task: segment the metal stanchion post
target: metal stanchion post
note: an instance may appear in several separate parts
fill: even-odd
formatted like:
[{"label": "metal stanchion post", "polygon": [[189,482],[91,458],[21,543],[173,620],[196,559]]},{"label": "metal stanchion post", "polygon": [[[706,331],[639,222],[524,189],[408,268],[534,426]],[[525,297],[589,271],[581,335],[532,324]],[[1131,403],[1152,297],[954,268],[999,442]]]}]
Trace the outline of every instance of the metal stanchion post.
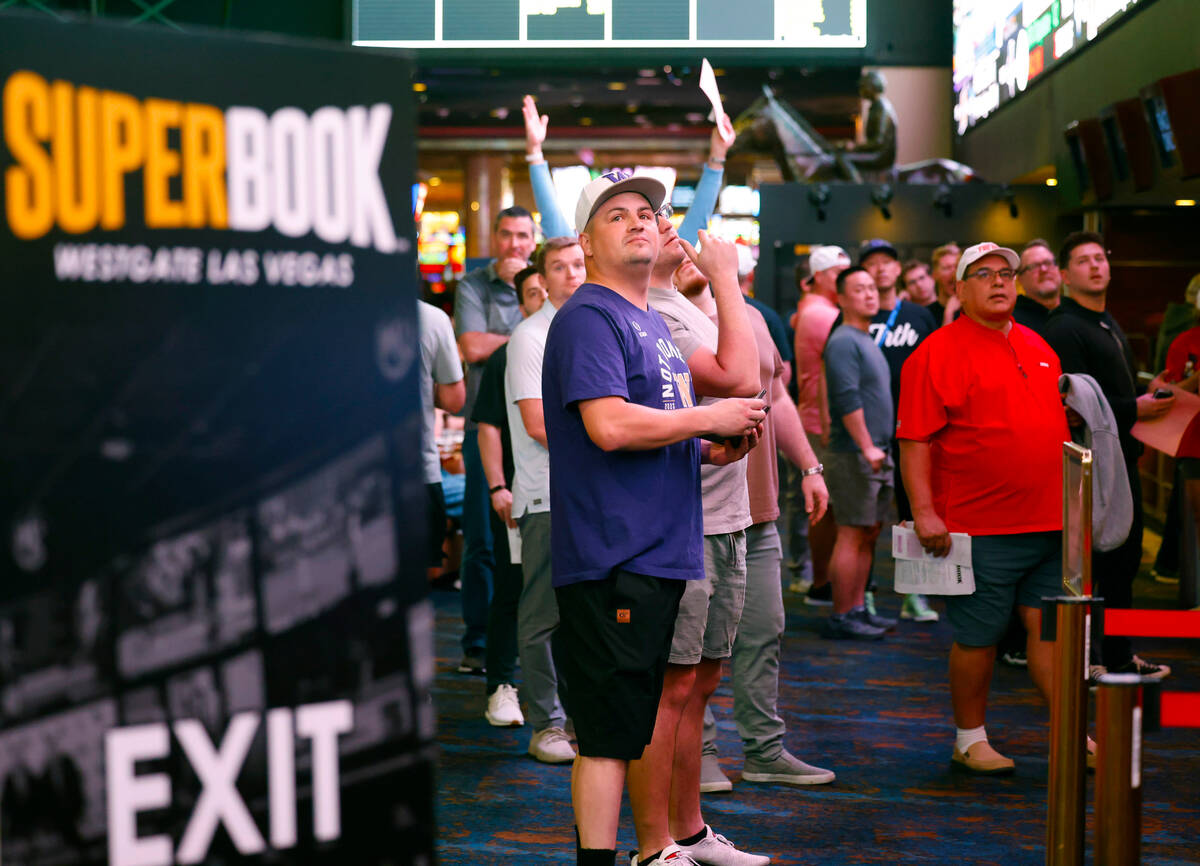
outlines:
[{"label": "metal stanchion post", "polygon": [[1047,863],[1051,866],[1081,866],[1084,861],[1088,644],[1092,598],[1068,596],[1056,598],[1043,605],[1043,623],[1054,613],[1055,633],[1053,681],[1051,700],[1050,754],[1048,792]]},{"label": "metal stanchion post", "polygon": [[1090,646],[1091,612],[1091,550],[1092,542],[1091,497],[1092,452],[1068,442],[1063,443],[1063,585],[1068,595],[1042,600],[1042,639],[1055,641],[1051,707],[1046,863],[1050,866],[1082,866],[1084,859],[1087,705],[1087,677]]},{"label": "metal stanchion post", "polygon": [[1143,687],[1155,681],[1133,674],[1107,674],[1100,677],[1097,701],[1098,750],[1097,754],[1095,863],[1099,866],[1136,866],[1140,861],[1142,786],[1141,764],[1144,696]]}]

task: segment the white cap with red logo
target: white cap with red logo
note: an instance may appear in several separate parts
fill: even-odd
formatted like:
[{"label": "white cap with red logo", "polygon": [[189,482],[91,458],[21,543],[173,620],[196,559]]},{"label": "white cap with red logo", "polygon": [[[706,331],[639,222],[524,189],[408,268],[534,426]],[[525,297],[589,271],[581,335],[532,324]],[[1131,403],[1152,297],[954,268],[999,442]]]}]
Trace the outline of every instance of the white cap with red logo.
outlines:
[{"label": "white cap with red logo", "polygon": [[989,255],[997,255],[1003,257],[1012,269],[1017,270],[1020,264],[1020,257],[1014,250],[989,242],[985,242],[970,247],[963,251],[957,265],[956,280],[963,280],[966,269],[975,262]]}]

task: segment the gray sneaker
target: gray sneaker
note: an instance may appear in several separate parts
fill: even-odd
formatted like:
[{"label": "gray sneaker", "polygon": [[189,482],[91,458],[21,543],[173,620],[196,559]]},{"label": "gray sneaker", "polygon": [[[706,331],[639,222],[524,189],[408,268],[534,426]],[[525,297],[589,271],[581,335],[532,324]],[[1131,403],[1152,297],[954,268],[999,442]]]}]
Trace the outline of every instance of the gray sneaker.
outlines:
[{"label": "gray sneaker", "polygon": [[742,777],[746,782],[763,783],[778,783],[801,786],[827,784],[832,782],[836,779],[835,772],[806,764],[784,749],[779,756],[771,760],[763,760],[749,757],[745,760]]},{"label": "gray sneaker", "polygon": [[850,610],[847,616],[855,617],[864,622],[876,628],[882,629],[886,631],[890,631],[896,628],[899,620],[879,615],[872,610],[865,607]]},{"label": "gray sneaker", "polygon": [[530,755],[540,762],[550,764],[560,764],[574,761],[576,753],[562,727],[553,726],[533,733],[527,750]]},{"label": "gray sneaker", "polygon": [[877,640],[882,638],[886,630],[872,625],[852,610],[844,614],[832,614],[826,619],[823,629],[823,637],[838,639]]},{"label": "gray sneaker", "polygon": [[724,773],[719,764],[718,756],[714,754],[702,754],[700,777],[700,793],[727,792],[732,791],[732,782]]}]

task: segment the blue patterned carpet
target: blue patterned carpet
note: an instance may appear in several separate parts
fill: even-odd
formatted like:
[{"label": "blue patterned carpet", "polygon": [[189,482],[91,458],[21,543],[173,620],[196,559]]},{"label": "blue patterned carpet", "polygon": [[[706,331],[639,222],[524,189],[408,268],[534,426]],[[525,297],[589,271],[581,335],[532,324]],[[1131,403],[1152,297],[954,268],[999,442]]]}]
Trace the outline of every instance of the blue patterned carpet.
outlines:
[{"label": "blue patterned carpet", "polygon": [[[1048,715],[1025,672],[997,665],[987,726],[992,744],[1017,762],[1016,774],[1007,778],[966,778],[949,770],[953,733],[945,671],[951,639],[948,625],[901,622],[898,631],[874,645],[827,641],[816,634],[824,613],[803,606],[800,597],[785,592],[788,616],[783,652],[780,710],[790,729],[785,745],[800,758],[838,772],[834,784],[807,789],[742,783],[740,743],[731,721],[731,696],[726,683],[714,698],[723,768],[735,781],[733,793],[703,795],[706,820],[742,848],[771,856],[773,864],[1039,864],[1044,862]],[[437,593],[438,701],[441,759],[437,815],[441,864],[565,864],[574,863],[573,821],[569,796],[569,768],[543,766],[525,755],[530,729],[492,729],[484,718],[483,679],[454,673],[461,630],[456,593]],[[1200,863],[1200,729],[1171,729],[1145,736],[1142,863],[1160,866]],[[1200,691],[1200,661],[1194,641],[1142,640],[1136,646],[1142,656],[1170,664],[1175,672],[1166,684],[1173,690]],[[1142,577],[1135,592],[1143,606],[1168,606],[1169,590]],[[626,805],[619,834],[622,851],[635,847],[632,821]],[[879,612],[897,616],[900,598],[884,589]],[[1093,785],[1088,780],[1088,859],[1091,863]],[[876,568],[881,585],[890,586],[890,563],[882,556]]]}]

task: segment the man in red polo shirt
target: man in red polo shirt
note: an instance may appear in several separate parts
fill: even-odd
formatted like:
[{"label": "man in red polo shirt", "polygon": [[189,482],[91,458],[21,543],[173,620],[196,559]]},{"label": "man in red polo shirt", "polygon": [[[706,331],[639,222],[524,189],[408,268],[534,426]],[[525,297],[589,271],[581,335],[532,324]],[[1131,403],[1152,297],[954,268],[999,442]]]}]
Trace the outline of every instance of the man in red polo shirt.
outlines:
[{"label": "man in red polo shirt", "polygon": [[996,645],[1005,632],[1015,604],[1027,631],[1028,672],[1045,698],[1051,687],[1052,644],[1040,639],[1040,598],[1061,594],[1061,446],[1070,437],[1057,385],[1061,370],[1057,356],[1035,332],[1011,320],[1016,298],[1015,273],[1021,259],[1014,251],[986,242],[965,250],[957,266],[956,293],[964,314],[926,339],[903,366],[898,426],[903,478],[912,502],[915,530],[925,549],[939,556],[950,552],[950,531],[970,534],[976,590],[971,596],[947,596],[947,612],[955,635],[950,657],[950,688],[957,732],[953,766],[981,775],[1011,773],[1015,764],[989,746],[984,725]]}]

